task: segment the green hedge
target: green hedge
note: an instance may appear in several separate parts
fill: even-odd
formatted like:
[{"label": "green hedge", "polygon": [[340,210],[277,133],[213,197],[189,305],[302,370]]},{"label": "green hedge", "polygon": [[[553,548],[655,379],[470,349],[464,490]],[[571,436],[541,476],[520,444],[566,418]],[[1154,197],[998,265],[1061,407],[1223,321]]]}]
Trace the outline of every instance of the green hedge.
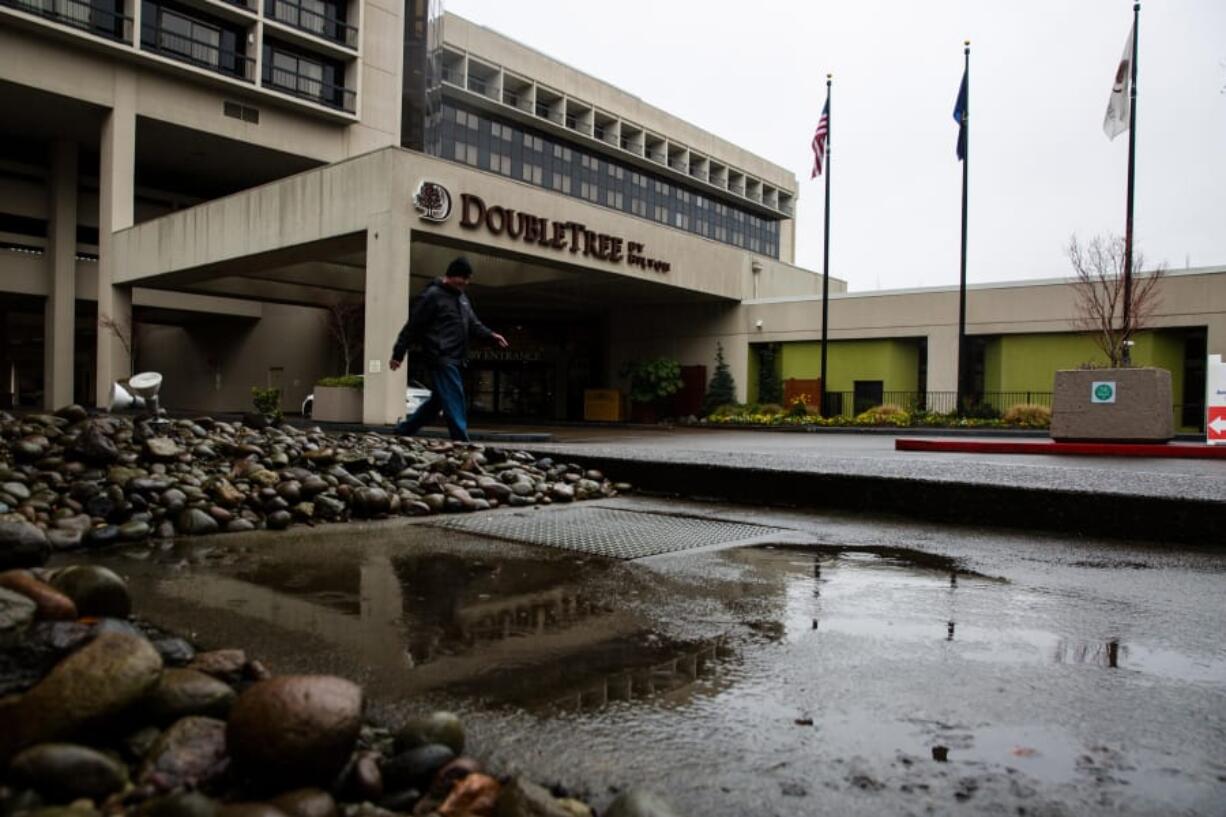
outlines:
[{"label": "green hedge", "polygon": [[345,375],[343,376],[327,377],[319,379],[315,385],[322,387],[344,388],[363,389],[363,375]]}]

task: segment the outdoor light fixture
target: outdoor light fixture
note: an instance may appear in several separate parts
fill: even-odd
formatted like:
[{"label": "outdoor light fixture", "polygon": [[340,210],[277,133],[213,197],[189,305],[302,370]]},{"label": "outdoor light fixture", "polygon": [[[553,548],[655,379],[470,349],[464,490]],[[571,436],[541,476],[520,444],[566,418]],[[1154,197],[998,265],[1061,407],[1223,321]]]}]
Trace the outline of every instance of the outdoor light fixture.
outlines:
[{"label": "outdoor light fixture", "polygon": [[108,411],[112,412],[134,408],[143,408],[144,404],[144,400],[136,397],[118,381],[117,381],[112,384],[108,401]]},{"label": "outdoor light fixture", "polygon": [[763,328],[764,321],[760,319],[759,319],[755,321],[755,328],[759,330]]},{"label": "outdoor light fixture", "polygon": [[142,372],[131,377],[128,382],[128,389],[136,396],[144,399],[150,407],[153,423],[165,422],[160,419],[161,411],[158,396],[163,379],[161,374],[156,372]]}]

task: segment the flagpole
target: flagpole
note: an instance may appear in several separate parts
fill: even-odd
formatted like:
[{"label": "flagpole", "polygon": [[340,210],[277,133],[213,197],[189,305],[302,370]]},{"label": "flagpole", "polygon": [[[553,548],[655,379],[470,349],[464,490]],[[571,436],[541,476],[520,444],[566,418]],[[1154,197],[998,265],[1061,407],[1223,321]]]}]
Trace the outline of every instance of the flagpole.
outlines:
[{"label": "flagpole", "polygon": [[964,409],[964,403],[966,372],[966,289],[967,243],[968,183],[969,159],[969,64],[970,40],[964,41],[964,78],[966,93],[966,103],[962,110],[963,148],[962,208],[961,217],[961,251],[959,307],[958,348],[956,409],[957,416],[962,416]]},{"label": "flagpole", "polygon": [[822,309],[820,357],[819,413],[821,417],[828,417],[827,391],[827,359],[828,337],[829,295],[830,204],[830,188],[832,129],[832,120],[830,106],[832,91],[832,74],[827,74],[827,83],[825,161],[824,247],[823,256]]},{"label": "flagpole", "polygon": [[1131,356],[1130,345],[1132,330],[1132,314],[1133,229],[1135,162],[1137,81],[1138,69],[1137,63],[1139,31],[1139,16],[1140,2],[1134,2],[1134,21],[1130,70],[1131,74],[1129,96],[1129,145],[1127,179],[1127,192],[1124,269],[1123,273],[1124,293],[1123,316],[1123,346],[1121,358],[1124,366],[1131,366]]}]

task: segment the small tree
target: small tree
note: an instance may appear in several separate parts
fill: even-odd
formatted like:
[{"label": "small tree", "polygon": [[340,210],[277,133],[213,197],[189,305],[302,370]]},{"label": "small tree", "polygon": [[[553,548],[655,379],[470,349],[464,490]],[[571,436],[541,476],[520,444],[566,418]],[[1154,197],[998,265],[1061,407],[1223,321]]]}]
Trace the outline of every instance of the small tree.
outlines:
[{"label": "small tree", "polygon": [[717,342],[716,365],[702,404],[703,415],[708,415],[721,406],[735,403],[735,383],[725,358],[721,343]]},{"label": "small tree", "polygon": [[364,322],[365,306],[361,303],[335,303],[328,308],[328,329],[337,346],[343,361],[344,375],[349,375],[354,361],[360,359],[364,335]]},{"label": "small tree", "polygon": [[132,320],[125,321],[117,320],[105,312],[98,316],[98,323],[101,328],[109,332],[119,341],[128,359],[129,371],[135,373],[137,356],[139,349],[139,333],[137,324]]},{"label": "small tree", "polygon": [[774,344],[765,344],[759,348],[758,397],[758,403],[778,404],[782,402],[782,384],[775,366],[776,354],[776,348]]},{"label": "small tree", "polygon": [[1070,238],[1067,253],[1076,275],[1076,325],[1082,330],[1091,333],[1095,342],[1105,355],[1113,368],[1125,365],[1128,360],[1128,345],[1134,335],[1148,324],[1159,302],[1158,284],[1166,271],[1158,267],[1147,274],[1141,272],[1143,261],[1141,253],[1134,253],[1132,268],[1131,306],[1126,326],[1124,321],[1125,287],[1123,271],[1125,260],[1125,240],[1118,236],[1096,236],[1083,246],[1075,235]]}]

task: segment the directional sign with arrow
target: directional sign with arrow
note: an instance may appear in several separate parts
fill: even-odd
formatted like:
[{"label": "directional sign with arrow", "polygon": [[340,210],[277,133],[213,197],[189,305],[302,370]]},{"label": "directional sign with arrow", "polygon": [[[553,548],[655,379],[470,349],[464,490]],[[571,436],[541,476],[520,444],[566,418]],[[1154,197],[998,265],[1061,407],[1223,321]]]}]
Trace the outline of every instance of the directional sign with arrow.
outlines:
[{"label": "directional sign with arrow", "polygon": [[1207,440],[1210,442],[1226,442],[1226,406],[1214,406],[1209,408],[1207,422]]}]

